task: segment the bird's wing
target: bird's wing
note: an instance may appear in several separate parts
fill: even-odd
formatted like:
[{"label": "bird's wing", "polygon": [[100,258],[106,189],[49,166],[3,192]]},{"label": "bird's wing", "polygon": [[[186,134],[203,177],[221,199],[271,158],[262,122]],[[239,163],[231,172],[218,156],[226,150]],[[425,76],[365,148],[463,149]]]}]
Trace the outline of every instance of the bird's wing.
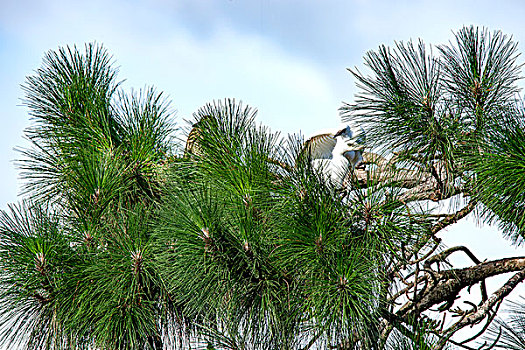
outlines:
[{"label": "bird's wing", "polygon": [[203,128],[217,128],[217,119],[209,115],[205,115],[195,123],[193,125],[186,142],[184,154],[184,157],[201,156],[202,154],[202,149],[200,144],[202,143],[202,132]]},{"label": "bird's wing", "polygon": [[366,144],[366,133],[364,129],[360,126],[356,136],[356,143],[362,145]]},{"label": "bird's wing", "polygon": [[298,157],[298,161],[306,159],[312,160],[317,159],[332,159],[332,152],[337,142],[333,134],[327,133],[314,136],[307,140],[304,145]]},{"label": "bird's wing", "polygon": [[200,129],[198,125],[195,125],[191,130],[188,136],[185,147],[184,154],[185,157],[190,157],[194,155],[196,155],[200,153],[199,147],[200,135]]}]

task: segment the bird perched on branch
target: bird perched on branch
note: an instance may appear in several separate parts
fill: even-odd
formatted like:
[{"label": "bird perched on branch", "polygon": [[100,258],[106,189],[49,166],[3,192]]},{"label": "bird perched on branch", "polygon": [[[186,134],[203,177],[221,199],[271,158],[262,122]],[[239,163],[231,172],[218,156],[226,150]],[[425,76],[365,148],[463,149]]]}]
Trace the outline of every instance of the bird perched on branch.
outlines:
[{"label": "bird perched on branch", "polygon": [[332,133],[324,133],[313,136],[306,141],[298,157],[298,161],[308,160],[315,168],[319,169],[332,184],[337,188],[342,188],[344,180],[351,169],[362,168],[363,154],[365,140],[365,133],[362,128],[358,128],[356,133],[347,124],[347,126]]},{"label": "bird perched on branch", "polygon": [[205,115],[200,119],[192,125],[192,128],[187,138],[184,154],[184,158],[191,158],[195,156],[202,156],[202,147],[200,144],[202,141],[202,129],[205,128],[216,127],[218,121],[214,117],[209,115]]}]

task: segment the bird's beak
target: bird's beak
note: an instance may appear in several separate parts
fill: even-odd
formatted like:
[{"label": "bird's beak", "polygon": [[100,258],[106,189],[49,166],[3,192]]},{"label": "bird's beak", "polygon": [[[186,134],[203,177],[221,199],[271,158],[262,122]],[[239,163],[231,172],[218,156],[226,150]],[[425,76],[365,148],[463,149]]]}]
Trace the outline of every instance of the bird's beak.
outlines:
[{"label": "bird's beak", "polygon": [[342,129],[338,131],[334,136],[335,137],[339,136],[344,133],[346,129]]}]

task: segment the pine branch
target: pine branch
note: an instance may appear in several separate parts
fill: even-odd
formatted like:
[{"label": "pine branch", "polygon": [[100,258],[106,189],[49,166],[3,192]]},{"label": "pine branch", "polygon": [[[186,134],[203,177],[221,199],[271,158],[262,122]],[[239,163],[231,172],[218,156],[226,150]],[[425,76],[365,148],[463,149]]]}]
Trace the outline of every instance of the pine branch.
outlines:
[{"label": "pine branch", "polygon": [[406,317],[416,312],[422,312],[439,303],[455,298],[460,290],[483,281],[487,278],[501,274],[521,270],[525,268],[525,257],[516,257],[514,258],[508,258],[485,262],[474,266],[461,269],[451,269],[438,272],[434,272],[435,278],[428,283],[432,286],[426,290],[429,290],[421,296],[414,302],[409,301],[398,310],[396,314],[401,317]]}]

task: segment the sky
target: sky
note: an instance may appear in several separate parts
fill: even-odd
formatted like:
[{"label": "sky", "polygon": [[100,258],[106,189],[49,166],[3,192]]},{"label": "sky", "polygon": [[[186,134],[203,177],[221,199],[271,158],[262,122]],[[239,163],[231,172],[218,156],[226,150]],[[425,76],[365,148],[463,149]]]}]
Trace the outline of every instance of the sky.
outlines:
[{"label": "sky", "polygon": [[[232,97],[260,110],[257,120],[284,134],[300,132],[305,135],[340,125],[338,109],[344,102],[352,102],[356,92],[355,81],[346,68],[363,68],[363,55],[370,50],[375,50],[382,44],[392,46],[395,42],[421,39],[433,45],[445,44],[453,39],[453,33],[466,25],[483,26],[513,36],[521,53],[525,48],[525,1],[475,1],[445,0],[441,1],[293,0],[97,0],[84,1],[63,0],[0,0],[0,210],[19,199],[20,183],[14,161],[19,155],[14,148],[27,146],[22,132],[30,123],[27,109],[21,104],[24,94],[21,87],[26,77],[39,68],[45,52],[67,45],[83,48],[85,43],[95,42],[104,46],[112,56],[126,91],[153,86],[171,99],[177,125],[187,127],[186,122],[199,107],[214,100]],[[499,258],[509,255],[525,255],[525,248],[512,248],[496,228],[478,225],[470,218],[445,232],[447,245],[469,244],[481,260]]]}]

